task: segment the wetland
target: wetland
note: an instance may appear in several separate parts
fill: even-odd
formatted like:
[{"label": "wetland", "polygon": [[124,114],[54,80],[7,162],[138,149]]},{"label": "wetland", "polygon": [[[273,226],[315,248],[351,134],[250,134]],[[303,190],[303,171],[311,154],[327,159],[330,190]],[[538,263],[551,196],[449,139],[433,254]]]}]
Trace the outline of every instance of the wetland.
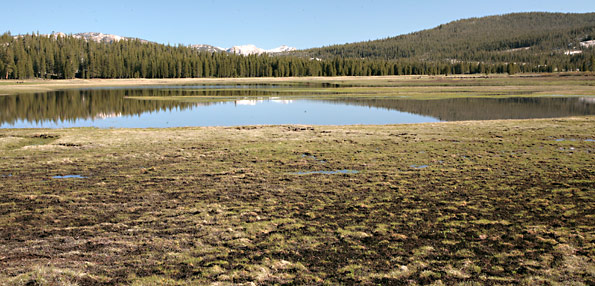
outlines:
[{"label": "wetland", "polygon": [[[236,100],[257,101],[302,100],[342,106],[421,114],[444,122],[368,125],[341,125],[295,124],[157,128],[0,128],[0,285],[51,285],[56,284],[105,285],[303,284],[314,285],[353,284],[374,285],[378,284],[447,285],[467,284],[586,285],[594,284],[595,254],[595,118],[592,114],[593,77],[575,77],[462,79],[362,78],[312,81],[333,86],[304,86],[304,80],[297,80],[300,89],[333,89],[332,94],[250,94],[238,99],[224,95],[148,96],[150,88],[63,86],[46,90],[32,82],[23,96],[47,99],[46,107],[12,100],[24,110],[39,110],[26,116],[2,103],[2,123],[26,120],[44,122],[57,113],[64,122],[117,112],[129,115],[210,106],[225,106]],[[481,109],[512,111],[516,119],[486,117],[468,121],[468,116],[481,113]],[[524,109],[539,116],[527,117],[509,104],[545,100],[544,107]],[[259,89],[281,91],[289,87],[274,80]],[[452,115],[449,110],[460,100],[472,103]],[[200,81],[200,85],[230,85],[227,81]],[[116,109],[103,107],[101,100],[120,102]],[[262,84],[264,80],[238,81],[231,85]],[[105,95],[79,99],[81,93],[101,92]],[[13,87],[0,88],[0,93],[13,94]],[[134,90],[139,94],[119,96],[124,90]],[[430,102],[442,102],[437,110]],[[70,104],[84,108],[64,108]],[[181,88],[161,87],[162,91]]]}]

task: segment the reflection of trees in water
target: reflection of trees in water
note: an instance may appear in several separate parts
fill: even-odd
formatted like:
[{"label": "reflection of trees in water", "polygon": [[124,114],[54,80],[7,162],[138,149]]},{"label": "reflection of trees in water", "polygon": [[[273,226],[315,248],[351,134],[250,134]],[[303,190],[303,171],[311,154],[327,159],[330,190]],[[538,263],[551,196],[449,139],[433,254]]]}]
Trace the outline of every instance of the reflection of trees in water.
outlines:
[{"label": "reflection of trees in water", "polygon": [[[73,121],[79,119],[105,118],[106,117],[140,115],[147,112],[168,111],[176,109],[183,110],[196,106],[217,104],[221,102],[186,102],[162,100],[143,100],[129,99],[125,97],[157,97],[201,95],[216,96],[239,96],[262,95],[262,91],[256,90],[188,90],[176,88],[141,88],[137,89],[106,89],[72,90],[10,96],[0,96],[0,124],[13,124],[20,120],[38,123],[44,121]],[[331,103],[383,108],[435,117],[446,121],[468,120],[511,119],[561,117],[595,114],[595,100],[588,98],[463,98],[436,100],[417,100],[378,98],[339,98],[333,99],[319,100]]]},{"label": "reflection of trees in water", "polygon": [[196,96],[219,97],[226,96],[224,97],[243,96],[282,96],[315,95],[347,94],[344,92],[335,92],[331,91],[325,92],[294,91],[288,90],[260,89],[203,89],[187,90],[179,89],[157,90],[149,90],[146,89],[142,90],[131,90],[127,91],[126,96],[142,97],[159,96],[167,97],[168,96]]},{"label": "reflection of trees in water", "polygon": [[38,123],[49,120],[56,122],[83,119],[103,118],[117,116],[139,115],[146,112],[161,111],[176,109],[184,110],[194,106],[215,104],[218,102],[205,102],[195,103],[161,100],[143,100],[129,99],[125,97],[146,97],[199,96],[271,96],[294,95],[298,94],[305,95],[317,93],[265,90],[269,88],[282,86],[272,86],[262,85],[263,90],[253,89],[237,89],[243,86],[224,86],[220,90],[221,86],[212,86],[213,89],[198,86],[194,89],[190,87],[178,87],[119,89],[92,89],[59,91],[44,93],[15,95],[11,96],[0,96],[0,124],[13,124],[17,121],[21,120]]},{"label": "reflection of trees in water", "polygon": [[595,103],[583,98],[545,98],[459,98],[435,100],[422,100],[392,99],[380,98],[376,99],[362,98],[345,98],[322,101],[340,104],[346,104],[362,106],[382,108],[434,117],[444,121],[477,120],[514,119],[543,118],[549,118],[588,115],[595,115]]},{"label": "reflection of trees in water", "polygon": [[146,112],[161,111],[166,111],[174,109],[187,109],[200,104],[196,103],[187,103],[172,101],[150,100],[140,100],[126,99],[124,95],[144,93],[154,91],[104,90],[70,90],[45,93],[15,95],[11,96],[0,96],[0,124],[8,123],[12,124],[19,120],[25,120],[31,122],[38,122],[50,120],[57,122],[62,121],[70,121],[78,119],[86,119],[125,115],[139,115]]}]

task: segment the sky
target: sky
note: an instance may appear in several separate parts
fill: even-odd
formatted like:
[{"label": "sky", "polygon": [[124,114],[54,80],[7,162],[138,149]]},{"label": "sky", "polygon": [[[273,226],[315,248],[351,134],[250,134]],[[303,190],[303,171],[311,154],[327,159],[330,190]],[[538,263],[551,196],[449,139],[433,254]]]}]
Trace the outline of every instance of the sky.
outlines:
[{"label": "sky", "polygon": [[301,49],[385,38],[427,29],[459,19],[517,12],[539,11],[580,13],[595,12],[595,0],[507,0],[489,1],[475,0],[471,1],[375,0],[283,0],[269,1],[247,0],[149,1],[114,1],[110,0],[96,1],[36,1],[20,0],[6,2],[1,5],[0,33],[11,31],[13,35],[37,32],[44,34],[55,32],[73,33],[86,32],[98,32],[142,39],[172,45],[208,44],[226,48],[236,45],[252,44],[265,49],[286,45]]}]

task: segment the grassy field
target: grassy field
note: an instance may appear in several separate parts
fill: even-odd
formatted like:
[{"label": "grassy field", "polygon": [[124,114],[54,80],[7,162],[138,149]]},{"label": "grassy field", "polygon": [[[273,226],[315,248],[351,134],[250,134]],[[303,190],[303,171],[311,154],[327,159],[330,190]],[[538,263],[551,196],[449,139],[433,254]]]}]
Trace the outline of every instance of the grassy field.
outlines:
[{"label": "grassy field", "polygon": [[[277,126],[147,129],[110,129],[0,130],[0,285],[121,285],[246,284],[369,284],[498,285],[516,284],[539,285],[594,285],[595,277],[595,117],[536,120],[483,121],[387,126]],[[583,83],[574,85],[592,92],[593,86]],[[72,179],[54,176],[81,176]]]},{"label": "grassy field", "polygon": [[[331,77],[277,78],[229,78],[219,79],[215,78],[197,79],[99,79],[83,80],[79,79],[67,80],[25,80],[21,81],[7,80],[0,81],[0,95],[6,95],[22,93],[45,92],[55,90],[98,87],[130,87],[164,85],[196,85],[273,84],[286,85],[291,88],[285,91],[302,96],[318,92],[332,96],[336,93],[353,96],[396,96],[404,98],[430,99],[460,97],[501,97],[559,95],[582,96],[586,95],[595,96],[595,73],[571,73],[569,74],[521,75],[516,76],[498,75],[483,76],[479,75],[447,76],[395,76],[373,77]],[[328,86],[335,87],[329,94]],[[285,89],[275,89],[281,92]]]},{"label": "grassy field", "polygon": [[[595,277],[595,116],[556,119],[480,121],[427,124],[375,126],[259,126],[153,129],[0,129],[0,285],[124,285],[285,284],[334,285],[338,284],[529,285],[594,285]],[[594,74],[559,74],[534,76],[388,77],[217,79],[0,81],[0,95],[90,87],[192,84],[280,84],[276,91],[320,97],[346,96],[427,99],[460,97],[567,96],[595,96]],[[150,98],[189,101],[213,100],[208,95],[174,98]]]}]

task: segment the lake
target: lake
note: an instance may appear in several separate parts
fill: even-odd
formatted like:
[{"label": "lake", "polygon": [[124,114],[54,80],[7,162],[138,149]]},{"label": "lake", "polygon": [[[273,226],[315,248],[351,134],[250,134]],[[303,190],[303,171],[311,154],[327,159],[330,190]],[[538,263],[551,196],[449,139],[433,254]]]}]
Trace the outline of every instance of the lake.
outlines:
[{"label": "lake", "polygon": [[295,87],[295,90],[284,86],[266,85],[193,86],[172,86],[121,88],[94,88],[58,91],[43,93],[0,96],[0,128],[53,128],[76,127],[129,128],[204,126],[272,125],[281,124],[331,125],[421,123],[446,121],[545,118],[589,115],[595,114],[595,99],[576,97],[456,98],[433,100],[419,100],[383,97],[353,97],[331,89]]}]

